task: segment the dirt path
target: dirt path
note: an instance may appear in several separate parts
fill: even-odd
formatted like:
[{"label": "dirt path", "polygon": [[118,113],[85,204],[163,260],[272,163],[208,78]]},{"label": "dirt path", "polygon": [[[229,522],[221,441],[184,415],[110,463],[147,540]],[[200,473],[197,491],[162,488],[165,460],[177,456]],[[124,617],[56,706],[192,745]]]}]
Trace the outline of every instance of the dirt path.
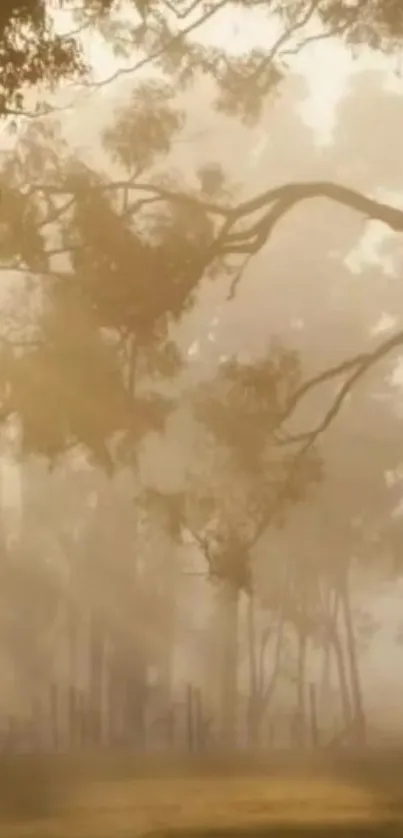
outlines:
[{"label": "dirt path", "polygon": [[320,776],[297,775],[280,778],[249,777],[189,777],[173,778],[85,781],[74,785],[47,817],[4,817],[0,822],[0,838],[83,838],[135,838],[155,833],[159,834],[180,832],[187,838],[219,829],[243,836],[277,825],[299,828],[309,825],[323,825],[323,834],[330,835],[330,829],[349,825],[356,830],[361,825],[367,832],[374,823],[402,822],[396,834],[403,836],[403,806],[358,782],[345,782]]}]

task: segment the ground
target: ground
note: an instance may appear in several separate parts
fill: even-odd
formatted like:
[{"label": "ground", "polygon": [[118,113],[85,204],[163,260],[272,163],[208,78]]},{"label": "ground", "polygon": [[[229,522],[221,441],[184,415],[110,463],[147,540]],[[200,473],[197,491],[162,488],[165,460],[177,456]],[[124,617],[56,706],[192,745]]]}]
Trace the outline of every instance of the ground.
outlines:
[{"label": "ground", "polygon": [[38,760],[22,758],[0,762],[0,838],[108,838],[133,838],[152,835],[161,838],[262,838],[266,835],[286,835],[291,838],[301,835],[349,836],[354,835],[403,836],[403,785],[400,781],[403,758],[376,756],[357,759],[329,760],[287,759],[245,764],[230,762],[191,762],[131,761],[126,758],[96,757],[72,760],[61,757]]}]

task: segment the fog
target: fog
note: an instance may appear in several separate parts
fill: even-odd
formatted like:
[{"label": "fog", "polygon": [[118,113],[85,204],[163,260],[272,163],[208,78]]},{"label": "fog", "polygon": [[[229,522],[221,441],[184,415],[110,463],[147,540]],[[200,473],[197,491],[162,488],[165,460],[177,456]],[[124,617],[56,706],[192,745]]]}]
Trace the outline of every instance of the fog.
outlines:
[{"label": "fog", "polygon": [[[6,346],[16,339],[16,357],[4,356],[4,393],[11,393],[7,427],[2,436],[2,540],[4,556],[1,631],[1,733],[5,749],[77,749],[107,745],[152,751],[308,748],[324,743],[397,744],[403,735],[402,688],[401,463],[402,355],[386,355],[352,388],[334,418],[317,434],[292,487],[285,490],[296,447],[281,448],[272,422],[301,383],[361,353],[369,353],[403,325],[402,239],[379,221],[366,221],[349,207],[322,198],[303,200],[281,218],[261,246],[229,256],[230,268],[207,266],[189,286],[191,302],[176,301],[169,266],[183,280],[186,249],[189,264],[212,247],[210,223],[183,200],[161,220],[152,209],[141,218],[146,255],[136,249],[140,236],[126,216],[140,179],[158,189],[201,194],[214,207],[229,200],[234,206],[285,183],[335,182],[401,208],[403,187],[401,147],[403,85],[395,78],[393,60],[365,54],[354,60],[339,42],[307,46],[254,122],[217,110],[215,83],[204,75],[166,101],[142,85],[161,72],[123,73],[105,87],[82,92],[71,83],[52,96],[60,112],[20,125],[5,140],[4,182],[19,192],[44,182],[56,209],[64,193],[76,188],[77,214],[45,223],[44,239],[5,239],[2,271],[6,284],[1,326]],[[343,381],[333,377],[309,392],[284,425],[284,436],[309,435],[330,409]],[[240,51],[258,46],[259,21],[246,33],[240,20],[221,18],[219,39]],[[100,80],[127,66],[93,38],[86,45]],[[109,205],[92,184],[127,182],[122,206],[117,189]],[[40,349],[24,365],[17,344],[32,337],[38,328]],[[125,320],[133,301],[124,288],[134,279],[140,289],[134,318]],[[145,261],[161,239],[167,249],[153,261]],[[213,27],[203,35],[210,47],[219,32]],[[82,281],[85,295],[69,297]],[[50,273],[54,278],[43,288],[39,282]]]}]

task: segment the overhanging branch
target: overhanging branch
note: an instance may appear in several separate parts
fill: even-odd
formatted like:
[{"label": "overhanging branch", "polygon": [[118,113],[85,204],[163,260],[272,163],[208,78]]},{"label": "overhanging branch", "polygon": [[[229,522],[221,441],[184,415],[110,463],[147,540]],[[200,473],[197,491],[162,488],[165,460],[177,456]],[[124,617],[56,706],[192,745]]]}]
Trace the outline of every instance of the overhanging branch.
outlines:
[{"label": "overhanging branch", "polygon": [[384,358],[392,351],[403,345],[403,330],[400,330],[382,343],[373,351],[360,354],[328,369],[304,382],[296,391],[290,400],[275,429],[270,429],[274,432],[288,419],[305,396],[323,383],[333,380],[344,373],[349,373],[332,404],[319,424],[311,431],[297,435],[286,437],[283,441],[276,439],[277,444],[292,444],[299,445],[291,464],[287,477],[272,504],[263,517],[255,533],[248,546],[249,551],[254,547],[270,525],[289,495],[295,476],[309,451],[313,448],[319,437],[330,425],[341,409],[348,395],[361,378],[379,361]]},{"label": "overhanging branch", "polygon": [[[228,218],[219,240],[223,251],[227,253],[255,253],[266,243],[279,221],[300,203],[317,198],[323,198],[356,211],[370,220],[380,221],[396,232],[403,232],[403,210],[367,196],[352,188],[327,181],[310,181],[306,182],[286,184],[266,191],[248,201],[243,202],[228,212]],[[264,211],[257,219],[247,226],[243,224],[249,217],[260,213]],[[244,225],[238,230],[239,222]]]},{"label": "overhanging branch", "polygon": [[403,329],[399,331],[383,342],[373,351],[360,354],[328,369],[306,381],[293,395],[281,419],[281,424],[289,418],[304,397],[319,385],[340,376],[344,373],[349,373],[336,396],[332,404],[321,421],[314,430],[296,435],[289,435],[285,439],[278,441],[278,444],[287,444],[308,441],[315,442],[320,434],[326,430],[340,411],[346,399],[354,387],[375,364],[396,349],[403,345]]}]

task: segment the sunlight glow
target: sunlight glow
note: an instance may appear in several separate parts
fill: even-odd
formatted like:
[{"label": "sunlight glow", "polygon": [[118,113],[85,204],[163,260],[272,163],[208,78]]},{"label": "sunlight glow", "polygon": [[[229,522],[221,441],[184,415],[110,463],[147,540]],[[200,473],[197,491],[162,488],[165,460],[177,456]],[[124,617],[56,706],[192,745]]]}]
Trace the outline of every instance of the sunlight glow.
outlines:
[{"label": "sunlight glow", "polygon": [[[327,142],[330,136],[333,122],[334,108],[343,92],[349,75],[354,69],[354,62],[350,54],[339,41],[331,39],[309,45],[298,54],[289,59],[290,68],[303,75],[307,80],[311,95],[302,108],[304,118],[318,133],[320,141]],[[205,45],[226,49],[228,53],[235,56],[244,54],[255,48],[267,49],[268,42],[274,46],[280,33],[278,25],[266,14],[261,10],[257,9],[252,13],[239,8],[229,10],[222,9],[197,30],[194,39]],[[143,57],[140,52],[128,60],[116,59],[111,48],[106,45],[100,34],[84,34],[82,39],[86,56],[93,70],[93,80],[99,82],[112,76],[119,69],[126,71]],[[66,14],[56,13],[55,18],[58,30],[65,35],[73,27]],[[143,69],[133,71],[141,77],[156,73],[148,63]],[[130,75],[125,75],[112,84],[124,87]],[[110,88],[106,85],[103,89],[106,96],[110,96]]]}]

